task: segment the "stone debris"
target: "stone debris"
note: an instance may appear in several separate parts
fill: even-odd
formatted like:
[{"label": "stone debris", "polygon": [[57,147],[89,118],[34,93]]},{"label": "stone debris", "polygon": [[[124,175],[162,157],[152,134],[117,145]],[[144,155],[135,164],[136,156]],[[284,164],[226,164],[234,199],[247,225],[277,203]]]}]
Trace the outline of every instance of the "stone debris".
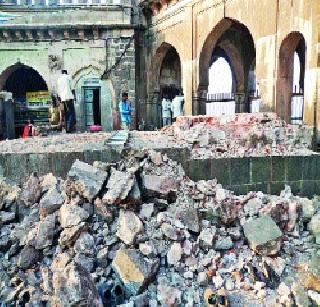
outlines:
[{"label": "stone debris", "polygon": [[281,246],[280,240],[282,235],[280,228],[279,228],[271,217],[266,215],[267,216],[262,216],[256,219],[250,220],[245,223],[243,227],[244,231],[244,234],[249,242],[251,248],[261,254],[266,255],[271,255],[276,254],[279,250]]},{"label": "stone debris", "polygon": [[122,202],[128,197],[129,193],[133,188],[135,184],[135,177],[133,173],[129,172],[123,172],[113,169],[110,177],[107,184],[107,194],[106,192],[102,199],[104,203],[108,204],[112,204],[116,203],[120,204]]},{"label": "stone debris", "polygon": [[116,234],[125,244],[130,245],[134,243],[136,237],[139,233],[143,232],[143,225],[139,218],[132,212],[130,211],[126,211],[122,210],[120,211],[119,220],[119,228]]},{"label": "stone debris", "polygon": [[68,176],[74,181],[80,185],[76,185],[76,191],[86,198],[91,201],[95,198],[101,189],[106,180],[108,176],[108,173],[86,163],[77,160],[73,164],[69,172],[68,171]]},{"label": "stone debris", "polygon": [[37,137],[20,139],[8,140],[5,142],[1,142],[0,153],[33,153],[74,152],[81,152],[87,149],[98,149],[103,148],[104,143],[106,139],[110,138],[111,134],[103,132],[104,133],[96,133],[66,134],[51,135],[48,137]]},{"label": "stone debris", "polygon": [[292,156],[296,155],[301,156],[311,155],[312,135],[312,129],[307,126],[288,125],[274,113],[241,113],[232,115],[223,115],[218,117],[210,116],[191,116],[179,117],[175,123],[171,126],[166,126],[159,132],[140,132],[138,131],[130,132],[130,147],[140,149],[188,148],[191,150],[191,157],[195,159],[259,156],[281,156],[288,155]]},{"label": "stone debris", "polygon": [[5,183],[0,183],[0,300],[3,305],[62,306],[279,306],[310,306],[319,304],[320,288],[320,216],[319,198],[308,199],[293,195],[288,186],[278,195],[269,195],[258,191],[238,196],[223,187],[215,179],[195,182],[186,177],[182,167],[164,155],[151,151],[131,151],[126,159],[116,163],[95,162],[93,167],[77,160],[73,166],[67,179],[56,178],[51,174],[39,178],[33,174],[22,188]]},{"label": "stone debris", "polygon": [[154,277],[158,269],[159,263],[159,259],[152,259],[144,258],[140,253],[140,252],[134,249],[121,249],[116,252],[115,257],[112,262],[112,266],[124,284],[125,288],[129,295],[137,295],[142,288],[150,279]]}]

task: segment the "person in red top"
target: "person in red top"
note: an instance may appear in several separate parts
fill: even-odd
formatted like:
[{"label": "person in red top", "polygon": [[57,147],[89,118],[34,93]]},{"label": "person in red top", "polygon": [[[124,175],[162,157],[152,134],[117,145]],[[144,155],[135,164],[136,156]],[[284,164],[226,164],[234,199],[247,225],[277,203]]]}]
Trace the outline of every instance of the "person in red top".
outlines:
[{"label": "person in red top", "polygon": [[36,135],[36,129],[34,125],[34,121],[29,119],[29,121],[25,123],[24,127],[23,132],[22,138],[27,138],[32,137]]}]

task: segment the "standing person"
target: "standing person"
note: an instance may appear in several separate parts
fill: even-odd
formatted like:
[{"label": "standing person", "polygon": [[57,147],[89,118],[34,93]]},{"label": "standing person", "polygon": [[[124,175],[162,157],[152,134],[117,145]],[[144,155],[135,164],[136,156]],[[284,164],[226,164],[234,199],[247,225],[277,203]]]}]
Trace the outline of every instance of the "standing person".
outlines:
[{"label": "standing person", "polygon": [[35,136],[39,135],[38,134],[37,130],[32,119],[29,119],[28,122],[26,122],[24,126],[22,138],[29,138]]},{"label": "standing person", "polygon": [[127,130],[130,128],[131,120],[131,114],[132,110],[130,101],[128,99],[128,93],[122,93],[122,98],[120,102],[119,103],[119,109],[121,120],[121,127],[123,130]]},{"label": "standing person", "polygon": [[173,116],[172,114],[173,120],[173,122],[175,122],[177,117],[181,116],[183,115],[184,97],[182,93],[178,92],[178,93],[174,99],[173,99],[171,107],[172,108]]},{"label": "standing person", "polygon": [[171,102],[168,98],[167,95],[165,95],[162,100],[162,112],[163,126],[170,125],[171,125]]},{"label": "standing person", "polygon": [[57,83],[57,89],[58,95],[61,101],[64,105],[65,117],[66,132],[68,133],[72,132],[75,126],[76,122],[75,116],[74,101],[74,92],[72,89],[72,82],[71,77],[72,76],[68,75],[67,70],[62,70],[62,75],[58,78]]}]

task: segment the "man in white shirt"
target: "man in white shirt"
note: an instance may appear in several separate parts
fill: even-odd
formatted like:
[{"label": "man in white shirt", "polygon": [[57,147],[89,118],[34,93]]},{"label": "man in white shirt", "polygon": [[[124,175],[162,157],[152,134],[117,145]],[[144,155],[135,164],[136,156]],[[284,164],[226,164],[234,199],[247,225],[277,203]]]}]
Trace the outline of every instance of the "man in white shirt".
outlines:
[{"label": "man in white shirt", "polygon": [[171,125],[171,101],[166,97],[168,96],[164,96],[162,102],[162,112],[163,126],[170,125]]},{"label": "man in white shirt", "polygon": [[68,75],[67,70],[62,70],[62,75],[58,78],[57,83],[57,93],[62,103],[64,104],[65,116],[66,132],[69,133],[74,129],[76,122],[74,104],[73,99],[74,101],[74,96],[72,88],[72,82],[71,77],[72,76]]},{"label": "man in white shirt", "polygon": [[175,122],[177,117],[182,116],[183,114],[184,98],[183,94],[179,94],[173,99],[171,107],[173,113],[172,118],[173,116],[173,121]]}]

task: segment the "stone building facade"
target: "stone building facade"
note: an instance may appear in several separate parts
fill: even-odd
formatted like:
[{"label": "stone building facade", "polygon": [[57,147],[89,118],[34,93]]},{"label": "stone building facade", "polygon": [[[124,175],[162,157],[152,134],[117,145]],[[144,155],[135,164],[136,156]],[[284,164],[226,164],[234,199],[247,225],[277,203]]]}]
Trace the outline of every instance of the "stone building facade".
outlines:
[{"label": "stone building facade", "polygon": [[[139,14],[130,0],[118,1],[90,1],[75,0],[47,1],[36,0],[28,1],[19,0],[15,1],[1,1],[0,6],[3,15],[0,27],[0,90],[13,91],[13,98],[20,99],[26,91],[48,90],[51,94],[56,92],[56,81],[62,69],[66,69],[72,78],[76,94],[75,106],[77,119],[77,127],[79,131],[84,131],[92,124],[101,124],[104,131],[115,129],[119,127],[117,109],[117,103],[121,96],[121,91],[127,91],[135,110],[136,92],[136,36]],[[29,83],[29,78],[37,81]]]},{"label": "stone building facade", "polygon": [[316,0],[175,0],[143,0],[139,3],[142,7],[147,25],[144,36],[144,52],[145,66],[143,78],[147,81],[144,87],[144,99],[147,103],[140,107],[145,109],[146,120],[157,122],[157,102],[167,84],[162,78],[166,73],[163,66],[168,66],[167,62],[168,54],[176,53],[176,58],[171,63],[171,70],[175,66],[174,62],[181,62],[180,73],[177,69],[175,73],[179,75],[180,84],[172,86],[184,89],[186,114],[204,114],[208,82],[208,70],[215,57],[223,56],[230,64],[234,78],[234,93],[237,112],[247,112],[250,90],[250,76],[254,75],[259,85],[262,105],[260,111],[275,111],[286,120],[290,122],[290,101],[293,95],[292,86],[294,52],[299,55],[301,69],[298,94],[304,99],[303,114],[303,122],[314,126],[316,109],[318,128],[320,123],[319,101],[320,55],[320,2]]}]

